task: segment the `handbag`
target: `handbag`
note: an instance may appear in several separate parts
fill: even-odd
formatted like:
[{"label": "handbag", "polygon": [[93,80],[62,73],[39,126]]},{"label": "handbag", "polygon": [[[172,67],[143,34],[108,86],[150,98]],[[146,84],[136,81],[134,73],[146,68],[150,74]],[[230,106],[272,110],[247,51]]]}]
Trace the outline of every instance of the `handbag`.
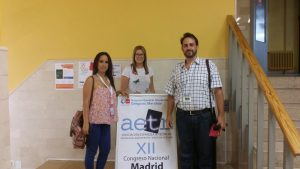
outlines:
[{"label": "handbag", "polygon": [[[81,110],[77,110],[74,115],[71,122],[70,131],[70,137],[72,137],[72,140],[73,148],[78,149],[84,149],[86,141],[86,135],[83,134],[82,130],[84,121],[83,118],[83,111]],[[91,76],[93,80],[92,88],[91,93],[90,102],[89,107],[91,107],[91,105],[93,98],[94,83],[94,79],[93,76]]]}]

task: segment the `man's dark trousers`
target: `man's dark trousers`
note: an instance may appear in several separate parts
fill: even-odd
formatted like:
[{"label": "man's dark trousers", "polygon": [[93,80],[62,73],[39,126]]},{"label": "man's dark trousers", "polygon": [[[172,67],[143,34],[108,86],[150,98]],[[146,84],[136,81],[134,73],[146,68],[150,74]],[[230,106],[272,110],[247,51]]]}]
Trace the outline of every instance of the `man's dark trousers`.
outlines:
[{"label": "man's dark trousers", "polygon": [[216,165],[215,156],[215,138],[209,137],[209,133],[212,122],[212,114],[209,110],[195,115],[191,115],[186,111],[180,110],[182,109],[177,109],[176,116],[176,120],[179,139],[180,145],[180,159],[181,169],[216,169],[215,163]]}]

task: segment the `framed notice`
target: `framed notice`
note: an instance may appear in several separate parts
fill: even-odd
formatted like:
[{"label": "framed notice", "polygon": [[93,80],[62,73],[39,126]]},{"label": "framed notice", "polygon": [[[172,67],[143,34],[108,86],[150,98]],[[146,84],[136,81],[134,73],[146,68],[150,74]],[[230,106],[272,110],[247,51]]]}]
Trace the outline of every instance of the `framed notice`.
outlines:
[{"label": "framed notice", "polygon": [[74,64],[72,63],[56,63],[55,66],[55,88],[58,89],[73,89],[74,87],[74,69],[73,71]]},{"label": "framed notice", "polygon": [[118,100],[118,109],[119,119],[117,125],[116,167],[115,169],[177,169],[177,153],[176,130],[176,125],[171,129],[166,128],[167,95],[163,94],[133,94],[129,98],[119,97]]},{"label": "framed notice", "polygon": [[85,61],[83,62],[79,62],[78,65],[78,88],[83,88],[84,83],[87,77],[92,75],[93,67],[93,62],[91,61]]},{"label": "framed notice", "polygon": [[121,64],[113,64],[113,76],[116,78],[120,78],[121,76],[121,72],[122,74],[121,69]]}]

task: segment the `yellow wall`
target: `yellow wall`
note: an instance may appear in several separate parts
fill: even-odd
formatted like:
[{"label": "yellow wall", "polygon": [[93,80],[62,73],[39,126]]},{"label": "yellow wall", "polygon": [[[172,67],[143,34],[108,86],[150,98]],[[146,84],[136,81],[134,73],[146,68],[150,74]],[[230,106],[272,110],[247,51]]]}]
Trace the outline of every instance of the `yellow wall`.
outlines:
[{"label": "yellow wall", "polygon": [[0,0],[0,46],[4,45],[2,43],[2,25],[3,17],[2,19],[3,14],[2,16],[3,10],[3,0]]},{"label": "yellow wall", "polygon": [[234,13],[234,0],[219,0],[215,1],[199,0],[181,1],[183,0],[123,0],[119,1],[115,0],[106,1],[102,0],[76,1],[65,0],[61,1],[45,0],[40,1],[30,0],[3,0],[4,5],[3,20],[3,33],[2,31],[3,43],[9,48],[9,88],[11,92],[14,89],[34,71],[47,59],[66,59],[93,58],[98,51],[104,50],[109,52],[114,59],[129,59],[131,55],[133,47],[138,44],[144,45],[148,51],[149,58],[183,58],[180,48],[179,39],[185,31],[194,32],[200,41],[200,55],[211,57],[226,57],[227,53],[227,35],[225,21],[226,15]]}]

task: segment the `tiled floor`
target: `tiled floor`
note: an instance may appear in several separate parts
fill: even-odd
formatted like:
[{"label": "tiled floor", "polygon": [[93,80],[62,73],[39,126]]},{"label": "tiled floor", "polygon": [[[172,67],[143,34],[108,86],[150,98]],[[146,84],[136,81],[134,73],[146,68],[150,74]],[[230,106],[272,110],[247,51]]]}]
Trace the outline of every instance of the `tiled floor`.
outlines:
[{"label": "tiled floor", "polygon": [[[48,161],[41,166],[36,169],[84,169],[84,165],[82,161],[56,161],[52,160],[54,161]],[[114,162],[110,161],[106,163],[105,169],[114,169]],[[231,166],[227,165],[220,165],[216,168],[219,169],[234,169]]]}]

